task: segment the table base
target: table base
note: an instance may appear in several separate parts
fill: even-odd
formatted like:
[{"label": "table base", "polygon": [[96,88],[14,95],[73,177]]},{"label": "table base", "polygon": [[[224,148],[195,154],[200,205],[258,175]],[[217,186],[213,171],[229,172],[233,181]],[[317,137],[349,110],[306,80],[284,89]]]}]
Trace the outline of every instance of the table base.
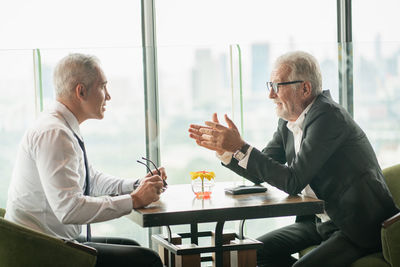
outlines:
[{"label": "table base", "polygon": [[[159,252],[161,258],[166,266],[171,267],[200,267],[201,262],[212,261],[214,266],[221,267],[227,267],[231,266],[236,267],[256,267],[256,250],[264,245],[259,241],[251,238],[237,239],[238,235],[234,233],[227,233],[223,234],[223,244],[220,246],[215,245],[215,236],[214,232],[208,231],[206,232],[198,232],[196,236],[204,237],[211,236],[211,246],[200,246],[196,244],[186,244],[182,245],[182,239],[186,238],[190,238],[191,233],[174,234],[168,242],[168,237],[161,235],[153,235],[152,238],[154,242],[158,244]],[[220,255],[223,261],[217,264],[215,260],[217,255]],[[206,256],[202,256],[203,253],[212,253],[212,257]]]}]

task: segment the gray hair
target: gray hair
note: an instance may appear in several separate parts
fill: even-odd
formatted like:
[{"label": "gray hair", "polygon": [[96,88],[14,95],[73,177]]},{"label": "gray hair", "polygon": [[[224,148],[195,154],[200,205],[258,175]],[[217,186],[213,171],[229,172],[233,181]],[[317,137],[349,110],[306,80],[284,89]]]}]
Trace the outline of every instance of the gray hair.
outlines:
[{"label": "gray hair", "polygon": [[84,84],[86,88],[90,89],[93,85],[98,77],[99,60],[94,56],[75,53],[67,56],[60,60],[55,69],[53,77],[55,89],[56,97],[59,98],[69,98],[73,92],[74,88],[80,83]]},{"label": "gray hair", "polygon": [[322,91],[322,77],[319,65],[316,59],[310,54],[305,52],[299,51],[295,51],[284,54],[277,59],[275,63],[275,69],[282,65],[286,66],[290,69],[289,80],[292,81],[297,80],[310,81],[311,85],[312,94],[315,96],[319,95]]}]

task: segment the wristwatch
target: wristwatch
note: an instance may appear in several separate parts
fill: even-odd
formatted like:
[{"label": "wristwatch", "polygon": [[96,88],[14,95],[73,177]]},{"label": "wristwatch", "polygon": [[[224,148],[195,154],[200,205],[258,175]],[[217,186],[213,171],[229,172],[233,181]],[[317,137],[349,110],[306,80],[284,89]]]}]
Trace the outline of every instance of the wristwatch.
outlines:
[{"label": "wristwatch", "polygon": [[239,161],[243,159],[245,157],[248,150],[250,146],[249,144],[245,143],[242,147],[233,154],[233,158],[234,158]]}]

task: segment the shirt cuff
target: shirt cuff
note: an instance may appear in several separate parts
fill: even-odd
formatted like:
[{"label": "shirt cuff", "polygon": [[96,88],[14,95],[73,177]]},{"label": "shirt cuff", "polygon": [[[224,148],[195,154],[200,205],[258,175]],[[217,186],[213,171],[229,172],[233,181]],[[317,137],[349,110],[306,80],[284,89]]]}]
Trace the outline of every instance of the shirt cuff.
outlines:
[{"label": "shirt cuff", "polygon": [[225,152],[221,155],[219,155],[216,151],[216,156],[220,159],[223,164],[228,165],[231,161],[233,153],[231,152],[225,151],[227,152]]},{"label": "shirt cuff", "polygon": [[139,179],[124,179],[123,183],[122,184],[122,194],[127,194],[131,193],[134,189],[136,189],[139,184]]},{"label": "shirt cuff", "polygon": [[117,204],[117,206],[121,211],[125,211],[123,215],[129,214],[132,211],[133,207],[133,203],[132,198],[130,194],[124,194],[124,195],[113,197],[113,202]]},{"label": "shirt cuff", "polygon": [[251,152],[253,148],[254,147],[250,146],[247,151],[244,158],[238,162],[238,165],[243,168],[246,169],[247,169],[248,162]]}]

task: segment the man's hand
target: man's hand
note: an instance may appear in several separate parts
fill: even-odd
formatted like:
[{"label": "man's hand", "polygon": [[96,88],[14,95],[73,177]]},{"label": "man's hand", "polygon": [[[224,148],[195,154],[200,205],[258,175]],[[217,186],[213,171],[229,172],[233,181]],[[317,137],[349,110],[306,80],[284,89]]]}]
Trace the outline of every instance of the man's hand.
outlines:
[{"label": "man's hand", "polygon": [[164,167],[158,167],[158,169],[154,169],[150,171],[153,173],[147,173],[148,174],[144,177],[149,177],[154,176],[151,174],[154,173],[152,174],[157,174],[163,179],[164,187],[168,186],[166,182],[167,178],[166,172]]},{"label": "man's hand", "polygon": [[146,206],[153,202],[158,201],[160,197],[160,195],[163,191],[163,179],[158,175],[152,175],[154,176],[144,177],[137,189],[135,190],[131,193],[131,197],[133,202],[133,208],[141,208]]},{"label": "man's hand", "polygon": [[[203,133],[200,132],[200,129],[213,129],[210,127],[199,125],[191,124],[189,128],[189,133],[190,131],[189,137],[193,138],[199,146],[202,146],[208,149],[216,151],[218,154],[222,155],[225,151],[221,149],[217,149],[216,147],[209,146],[202,144],[202,141],[206,141],[207,140],[203,138]],[[216,113],[214,113],[213,116],[213,122],[218,123],[219,123],[218,118]]]},{"label": "man's hand", "polygon": [[206,126],[196,125],[191,124],[189,130],[190,134],[189,136],[195,140],[197,144],[211,150],[215,151],[219,154],[223,154],[225,151],[234,152],[240,149],[245,143],[242,139],[238,130],[236,126],[233,122],[226,114],[225,116],[225,120],[228,126],[228,128],[220,124],[216,113],[214,112],[212,121],[205,121]]}]

